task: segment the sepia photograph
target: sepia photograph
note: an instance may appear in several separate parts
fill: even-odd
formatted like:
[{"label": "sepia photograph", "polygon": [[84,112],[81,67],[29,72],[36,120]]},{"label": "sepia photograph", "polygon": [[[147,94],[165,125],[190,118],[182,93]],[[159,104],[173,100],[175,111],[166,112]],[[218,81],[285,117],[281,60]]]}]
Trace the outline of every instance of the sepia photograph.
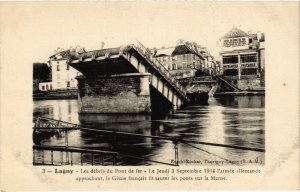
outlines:
[{"label": "sepia photograph", "polygon": [[1,190],[7,191],[56,190],[168,190],[294,189],[299,188],[299,13],[299,2],[160,1],[134,2],[130,1],[54,2],[41,1],[37,2],[0,2],[0,57],[1,119],[0,145],[1,153],[0,164]]},{"label": "sepia photograph", "polygon": [[[225,34],[214,29],[219,36],[197,37],[201,30],[196,27],[194,33],[197,39],[189,39],[189,35],[175,34],[174,38],[179,38],[171,45],[160,45],[153,47],[150,39],[148,45],[137,40],[132,43],[111,48],[106,46],[109,42],[93,39],[99,45],[94,51],[81,46],[63,48],[58,47],[42,62],[33,63],[33,115],[34,119],[33,140],[33,165],[155,165],[159,164],[175,166],[188,165],[210,166],[221,165],[245,165],[249,164],[264,165],[265,133],[265,33],[258,28],[246,32],[232,25]],[[209,42],[215,46],[210,47],[202,42]],[[182,35],[185,39],[179,39]]]}]

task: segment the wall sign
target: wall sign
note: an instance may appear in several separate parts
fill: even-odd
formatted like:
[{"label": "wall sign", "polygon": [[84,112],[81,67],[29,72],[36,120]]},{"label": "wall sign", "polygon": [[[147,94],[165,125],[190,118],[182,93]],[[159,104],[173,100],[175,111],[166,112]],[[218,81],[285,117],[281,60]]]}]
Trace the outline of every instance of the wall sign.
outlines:
[{"label": "wall sign", "polygon": [[236,47],[245,46],[247,44],[246,39],[247,38],[242,37],[244,38],[236,38],[228,39],[224,39],[223,44],[224,47]]}]

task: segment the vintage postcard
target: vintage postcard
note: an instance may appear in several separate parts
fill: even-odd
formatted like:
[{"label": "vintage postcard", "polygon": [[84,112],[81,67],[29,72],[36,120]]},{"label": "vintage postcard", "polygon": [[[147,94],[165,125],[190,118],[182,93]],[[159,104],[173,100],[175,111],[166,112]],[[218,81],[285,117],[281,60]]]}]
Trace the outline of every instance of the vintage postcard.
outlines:
[{"label": "vintage postcard", "polygon": [[299,2],[214,2],[210,1],[162,2],[4,2],[0,2],[1,130],[0,138],[1,154],[1,191],[25,190],[203,190],[216,189],[299,189]]}]

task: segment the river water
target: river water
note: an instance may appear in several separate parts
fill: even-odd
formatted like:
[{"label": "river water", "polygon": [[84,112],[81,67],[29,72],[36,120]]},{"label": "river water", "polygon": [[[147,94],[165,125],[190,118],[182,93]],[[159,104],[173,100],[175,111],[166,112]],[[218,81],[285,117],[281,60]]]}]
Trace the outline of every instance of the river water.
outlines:
[{"label": "river water", "polygon": [[[41,116],[74,123],[93,128],[156,136],[179,136],[187,140],[233,145],[257,148],[265,148],[265,100],[264,96],[237,96],[231,97],[213,98],[209,100],[208,105],[204,105],[191,106],[160,118],[143,115],[99,115],[95,114],[87,115],[78,115],[77,100],[58,100],[34,101],[34,117]],[[117,165],[155,165],[159,163],[143,160],[146,159],[168,163],[174,163],[174,146],[172,142],[158,139],[126,136],[119,136],[103,135],[99,133],[77,130],[69,131],[69,146],[88,148],[110,151],[116,151],[123,155],[118,156]],[[178,148],[179,158],[179,165],[203,165],[225,165],[229,164],[240,165],[247,164],[264,165],[264,153],[260,152],[251,151],[196,144],[189,145],[180,143]],[[35,137],[34,144],[39,145],[47,145],[64,146],[65,140],[63,132],[43,137]],[[74,154],[72,157],[75,164],[81,162],[79,154]],[[85,156],[85,163],[89,163],[89,157]],[[145,159],[139,159],[126,156],[129,155]],[[37,158],[41,158],[40,152],[36,153]],[[54,159],[59,158],[59,154],[54,154]],[[45,154],[45,158],[49,158],[49,153]]]}]

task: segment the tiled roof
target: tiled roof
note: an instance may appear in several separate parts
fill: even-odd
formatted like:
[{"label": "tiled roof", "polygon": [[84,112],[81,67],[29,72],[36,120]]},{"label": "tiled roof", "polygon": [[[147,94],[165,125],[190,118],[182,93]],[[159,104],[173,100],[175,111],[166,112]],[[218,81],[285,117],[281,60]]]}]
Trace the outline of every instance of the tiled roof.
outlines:
[{"label": "tiled roof", "polygon": [[195,54],[195,52],[194,52],[185,45],[180,45],[176,46],[174,51],[172,52],[172,56],[186,54]]},{"label": "tiled roof", "polygon": [[194,54],[198,56],[199,57],[204,60],[204,58],[203,54],[200,54],[195,51],[187,46],[188,45],[178,45],[177,47],[176,45],[174,52],[173,50],[172,56],[180,55],[185,54]]},{"label": "tiled roof", "polygon": [[223,38],[230,38],[241,37],[245,37],[249,36],[247,33],[237,28],[234,28],[230,30],[227,34],[222,37]]}]

